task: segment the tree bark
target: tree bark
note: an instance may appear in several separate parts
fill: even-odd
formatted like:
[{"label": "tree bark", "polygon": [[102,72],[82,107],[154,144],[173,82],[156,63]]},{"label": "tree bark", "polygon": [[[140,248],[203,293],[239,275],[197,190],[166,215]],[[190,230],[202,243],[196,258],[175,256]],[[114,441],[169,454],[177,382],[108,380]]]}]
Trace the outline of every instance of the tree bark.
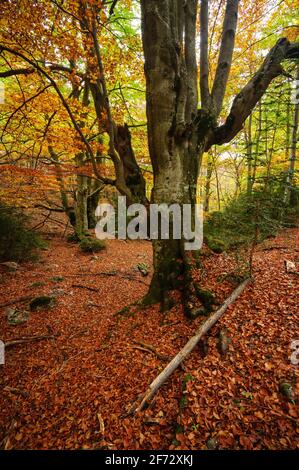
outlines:
[{"label": "tree bark", "polygon": [[[296,160],[296,154],[298,138],[299,118],[299,101],[294,105],[294,110],[292,130],[292,135],[290,153],[289,163],[289,167],[287,181],[287,186],[286,195],[287,193],[286,202],[292,207],[296,207],[299,199],[298,194],[298,190],[294,186],[294,180]],[[296,72],[296,78],[298,84],[299,82],[299,65],[297,65]]]},{"label": "tree bark", "polygon": [[[150,155],[154,173],[154,184],[151,203],[160,204],[190,204],[195,207],[196,200],[196,187],[200,157],[202,153],[204,136],[198,138],[195,120],[197,113],[197,70],[195,56],[195,31],[197,7],[197,1],[193,0],[184,3],[178,0],[174,2],[151,0],[141,1],[143,21],[143,44],[145,55],[145,72],[147,87],[147,114]],[[159,239],[153,241],[154,257],[154,274],[146,301],[160,302],[165,310],[171,305],[170,292],[178,288],[181,282],[181,276],[186,280],[189,276],[189,258],[184,251],[182,240],[171,239],[167,240],[162,239],[163,234],[159,234]],[[173,228],[171,221],[170,234]]]}]

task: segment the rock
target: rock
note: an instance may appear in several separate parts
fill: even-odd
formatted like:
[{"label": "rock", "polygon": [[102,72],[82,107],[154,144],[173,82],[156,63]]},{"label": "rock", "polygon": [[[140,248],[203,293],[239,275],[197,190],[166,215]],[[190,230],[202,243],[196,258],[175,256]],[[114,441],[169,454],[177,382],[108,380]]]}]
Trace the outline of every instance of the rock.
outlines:
[{"label": "rock", "polygon": [[8,307],[5,312],[7,317],[7,321],[10,326],[13,326],[20,325],[28,321],[29,317],[29,312],[27,311],[23,311],[19,310],[16,308]]},{"label": "rock", "polygon": [[214,293],[209,290],[196,287],[196,294],[198,298],[201,302],[205,309],[206,309],[207,313],[211,312],[213,310],[213,306],[217,303],[215,297]]},{"label": "rock", "polygon": [[8,270],[9,271],[14,272],[12,271],[17,271],[19,267],[20,267],[18,263],[14,262],[2,262],[1,265],[5,266]]},{"label": "rock", "polygon": [[281,394],[285,396],[288,400],[289,402],[294,403],[295,399],[295,395],[292,384],[288,382],[281,382],[279,385],[279,390]]},{"label": "rock", "polygon": [[295,263],[288,260],[285,260],[285,269],[287,273],[297,273],[296,267]]},{"label": "rock", "polygon": [[59,288],[55,288],[51,290],[51,295],[55,297],[60,296],[68,295],[68,293],[63,289]]},{"label": "rock", "polygon": [[224,328],[220,330],[219,335],[218,343],[217,345],[219,353],[224,356],[226,353],[231,342],[231,340],[227,334],[227,330]]},{"label": "rock", "polygon": [[216,439],[214,438],[209,438],[207,442],[206,441],[206,445],[207,449],[212,450],[216,450],[218,447],[218,443]]},{"label": "rock", "polygon": [[56,301],[54,296],[38,296],[31,301],[29,305],[31,311],[36,311],[44,309],[53,307],[55,305]]}]

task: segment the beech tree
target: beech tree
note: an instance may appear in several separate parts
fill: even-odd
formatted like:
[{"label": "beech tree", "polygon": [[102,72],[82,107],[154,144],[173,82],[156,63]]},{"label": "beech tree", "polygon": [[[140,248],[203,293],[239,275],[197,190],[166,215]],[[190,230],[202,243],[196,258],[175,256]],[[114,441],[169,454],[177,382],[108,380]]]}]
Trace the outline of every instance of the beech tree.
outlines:
[{"label": "beech tree", "polygon": [[[187,0],[141,0],[142,16],[142,32],[145,61],[146,97],[149,149],[154,175],[154,184],[151,201],[158,204],[165,203],[191,204],[194,208],[196,201],[197,180],[203,154],[213,146],[229,142],[238,134],[247,118],[265,93],[269,85],[275,77],[285,73],[282,66],[283,60],[299,58],[299,43],[291,43],[285,38],[281,38],[268,53],[259,69],[234,99],[229,114],[223,123],[219,125],[219,118],[222,108],[231,69],[238,18],[239,0],[227,0],[222,29],[222,36],[215,76],[211,85],[209,74],[209,1]],[[148,301],[161,301],[166,309],[171,303],[170,292],[182,286],[182,278],[186,313],[193,316],[196,307],[196,288],[190,276],[191,254],[184,250],[184,240],[153,240],[154,258],[154,274],[148,295]],[[200,45],[198,47],[197,28],[198,14],[200,18]],[[199,47],[200,64],[196,64]],[[198,75],[199,82],[200,98],[198,94]]]},{"label": "beech tree", "polygon": [[[114,186],[121,194],[126,196],[128,205],[136,201],[147,205],[145,180],[136,160],[131,141],[131,135],[127,123],[121,124],[114,119],[107,82],[108,61],[104,62],[101,42],[104,34],[110,33],[110,42],[115,39],[110,29],[117,2],[81,0],[69,1],[52,0],[48,1],[13,0],[0,5],[0,16],[3,20],[0,33],[0,56],[6,66],[0,73],[0,79],[28,77],[32,76],[39,80],[48,84],[44,89],[52,88],[66,111],[81,147],[75,159],[76,166],[81,166],[88,163],[92,165],[93,173],[92,181],[88,176],[78,175],[75,208],[71,207],[63,190],[62,205],[80,239],[90,227],[87,220],[92,220],[98,201],[98,192],[105,185]],[[87,132],[89,110],[96,116],[99,135],[107,134],[109,143],[106,155],[97,150],[97,142],[91,141]],[[111,161],[114,168],[114,177],[109,178],[101,174],[99,162],[106,157]],[[56,167],[60,164],[55,149],[49,147],[49,156]],[[74,110],[82,104],[83,108],[79,115]],[[26,107],[25,97],[22,106]],[[65,94],[71,88],[70,95]]]}]

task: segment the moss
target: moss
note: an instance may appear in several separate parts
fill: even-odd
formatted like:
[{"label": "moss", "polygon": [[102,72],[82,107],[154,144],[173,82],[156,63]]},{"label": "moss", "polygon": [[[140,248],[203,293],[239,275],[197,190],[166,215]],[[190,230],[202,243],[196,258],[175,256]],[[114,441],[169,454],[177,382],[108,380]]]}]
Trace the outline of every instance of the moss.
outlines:
[{"label": "moss", "polygon": [[104,250],[106,246],[104,241],[102,240],[95,239],[90,237],[83,237],[79,245],[81,250],[84,252],[89,253],[98,252]]},{"label": "moss", "polygon": [[55,276],[49,279],[52,281],[55,282],[61,282],[65,280],[66,279],[62,276]]},{"label": "moss", "polygon": [[209,236],[207,237],[206,238],[206,242],[209,248],[215,253],[219,254],[225,251],[226,251],[227,247],[225,242],[218,238]]},{"label": "moss", "polygon": [[45,283],[40,281],[36,281],[38,282],[33,282],[30,286],[30,288],[36,288],[41,287],[45,285]]},{"label": "moss", "polygon": [[182,384],[182,391],[185,391],[186,390],[186,386],[188,382],[194,380],[194,376],[193,378],[192,374],[188,373],[184,378]]},{"label": "moss", "polygon": [[72,243],[78,243],[80,240],[77,234],[76,233],[72,233],[67,236],[67,242]]},{"label": "moss", "polygon": [[196,294],[199,299],[203,305],[206,310],[206,311],[210,312],[213,308],[213,307],[216,303],[215,295],[210,290],[202,289],[196,287]]},{"label": "moss", "polygon": [[56,300],[54,297],[50,296],[40,296],[35,298],[30,302],[29,306],[31,311],[36,311],[45,308],[50,308],[54,306],[56,302]]}]

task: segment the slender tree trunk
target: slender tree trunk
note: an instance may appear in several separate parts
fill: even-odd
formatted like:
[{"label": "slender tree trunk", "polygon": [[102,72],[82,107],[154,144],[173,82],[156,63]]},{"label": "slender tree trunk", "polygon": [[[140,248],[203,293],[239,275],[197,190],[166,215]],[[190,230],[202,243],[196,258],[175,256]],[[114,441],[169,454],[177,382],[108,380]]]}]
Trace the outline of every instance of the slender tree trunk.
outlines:
[{"label": "slender tree trunk", "polygon": [[[88,226],[87,205],[88,189],[88,185],[87,181],[88,177],[86,176],[77,175],[76,203],[75,207],[76,221],[76,225],[75,230],[77,235],[79,239],[86,235],[88,232]],[[77,155],[76,160],[76,164],[80,167],[83,163],[83,155]]]},{"label": "slender tree trunk", "polygon": [[[290,153],[289,168],[287,182],[287,203],[292,207],[296,207],[298,203],[298,190],[294,184],[294,180],[296,161],[297,144],[298,138],[299,116],[299,103],[297,102],[294,106],[294,114],[292,130],[292,136]],[[297,65],[296,78],[298,84],[299,82],[299,65]]]},{"label": "slender tree trunk", "polygon": [[211,180],[213,172],[213,164],[211,156],[209,151],[207,159],[207,170],[205,188],[204,207],[204,212],[208,213],[209,211],[210,204],[211,188]]},{"label": "slender tree trunk", "polygon": [[248,120],[248,135],[246,140],[247,152],[247,193],[251,195],[252,187],[252,158],[253,160],[252,151],[252,144],[253,146],[252,137],[252,113],[251,113]]}]

